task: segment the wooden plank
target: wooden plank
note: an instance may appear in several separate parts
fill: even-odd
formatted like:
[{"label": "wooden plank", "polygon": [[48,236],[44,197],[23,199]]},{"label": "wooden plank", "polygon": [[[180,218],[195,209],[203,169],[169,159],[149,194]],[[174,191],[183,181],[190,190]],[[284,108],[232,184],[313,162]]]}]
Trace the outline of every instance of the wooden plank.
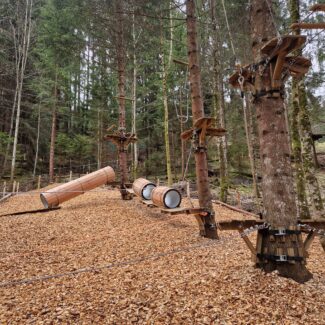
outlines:
[{"label": "wooden plank", "polygon": [[286,55],[295,50],[301,47],[306,41],[306,36],[298,35],[286,35],[281,38],[282,42],[278,45],[278,38],[274,38],[265,44],[261,49],[261,53],[268,55],[271,59],[277,56],[281,53],[285,54]]},{"label": "wooden plank", "polygon": [[284,67],[285,68],[289,69],[290,73],[295,76],[297,74],[302,75],[306,74],[311,66],[312,65],[310,60],[307,58],[300,56],[288,56],[285,58]]},{"label": "wooden plank", "polygon": [[291,29],[323,29],[325,28],[325,23],[295,23],[291,25],[290,28]]},{"label": "wooden plank", "polygon": [[194,129],[192,128],[190,129],[185,131],[181,134],[181,138],[184,140],[187,140],[191,138],[193,134]]},{"label": "wooden plank", "polygon": [[181,60],[179,59],[173,58],[173,62],[181,65],[188,66],[188,62],[186,61]]},{"label": "wooden plank", "polygon": [[248,220],[224,220],[218,221],[218,224],[220,228],[220,230],[238,230],[242,231],[243,229],[251,227],[259,224],[263,224],[264,222],[265,221],[257,220],[250,219]]},{"label": "wooden plank", "polygon": [[3,202],[12,196],[14,195],[11,193],[10,193],[6,195],[0,199],[0,202]]},{"label": "wooden plank", "polygon": [[141,202],[149,207],[155,207],[155,203],[154,205],[153,202],[150,200],[142,200]]},{"label": "wooden plank", "polygon": [[305,250],[307,251],[310,247],[316,235],[317,234],[313,231],[310,231],[305,240],[303,245],[304,245]]},{"label": "wooden plank", "polygon": [[247,215],[251,216],[255,218],[260,219],[259,215],[254,214],[250,212],[240,209],[225,203],[217,200],[213,200],[212,202],[222,206],[226,207],[231,210]]},{"label": "wooden plank", "polygon": [[281,77],[283,68],[285,62],[286,52],[282,52],[277,56],[275,68],[272,77],[272,86],[273,90],[274,88],[278,89],[281,87],[282,83]]},{"label": "wooden plank", "polygon": [[209,127],[211,128],[207,128],[206,132],[206,136],[215,136],[219,137],[223,136],[228,132],[225,129],[221,128],[213,128]]},{"label": "wooden plank", "polygon": [[[254,257],[255,255],[256,257],[256,250],[252,243],[247,236],[242,236],[243,239],[247,246],[250,250]],[[239,233],[242,234],[241,230],[238,230]]]},{"label": "wooden plank", "polygon": [[210,117],[202,117],[195,121],[194,126],[193,124],[194,128],[198,129],[202,129],[204,126],[206,122],[207,127],[208,127],[213,123],[215,123],[215,119]]},{"label": "wooden plank", "polygon": [[316,11],[321,11],[325,12],[325,4],[314,4],[316,5],[312,5],[309,9],[311,11],[318,12]]},{"label": "wooden plank", "polygon": [[163,213],[167,213],[171,215],[184,214],[199,214],[205,212],[205,209],[200,208],[196,208],[187,207],[185,208],[166,209],[161,209],[162,214]]}]

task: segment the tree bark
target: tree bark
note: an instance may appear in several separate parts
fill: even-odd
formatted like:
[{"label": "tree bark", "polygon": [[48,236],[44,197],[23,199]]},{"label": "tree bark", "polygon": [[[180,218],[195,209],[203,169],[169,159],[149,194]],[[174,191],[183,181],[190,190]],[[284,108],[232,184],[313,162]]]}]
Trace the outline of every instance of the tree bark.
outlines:
[{"label": "tree bark", "polygon": [[[121,138],[124,138],[126,134],[126,125],[125,102],[125,60],[124,37],[123,14],[123,5],[122,0],[117,0],[118,23],[117,46],[117,56],[118,78],[118,91],[119,113],[119,130]],[[125,185],[128,181],[127,151],[127,148],[122,140],[118,149],[119,153],[119,160],[121,188],[122,190],[125,189]],[[123,192],[122,195],[123,198]]]},{"label": "tree bark", "polygon": [[37,131],[36,148],[35,156],[34,160],[33,177],[34,179],[36,175],[37,164],[38,162],[39,146],[40,132],[41,116],[41,105],[39,105],[38,108],[38,120]]},{"label": "tree bark", "polygon": [[[137,135],[136,125],[137,115],[137,97],[136,99],[137,91],[137,65],[136,44],[135,23],[135,15],[133,14],[132,28],[133,50],[133,74],[132,95],[132,100],[133,98],[132,107],[132,134]],[[136,141],[133,145],[133,176],[135,180],[137,178],[138,166],[138,148],[137,143]]]},{"label": "tree bark", "polygon": [[[197,40],[196,20],[195,11],[195,0],[186,0],[187,26],[187,40],[189,64],[191,92],[192,106],[193,124],[199,119],[205,116],[202,96],[201,81],[201,76],[199,64]],[[209,238],[214,239],[218,238],[213,208],[208,176],[207,152],[206,148],[202,150],[199,148],[197,136],[194,140],[195,150],[196,173],[197,179],[197,185],[200,207],[207,209],[207,215],[203,219],[204,229],[201,229],[201,234]]]},{"label": "tree bark", "polygon": [[[213,45],[213,79],[214,101],[214,106],[215,116],[218,121],[218,126],[225,129],[225,112],[224,91],[224,87],[222,77],[220,57],[221,57],[221,45],[218,34],[219,28],[216,17],[215,6],[215,0],[211,0],[210,4],[211,6],[211,17],[213,33],[213,39],[212,37]],[[220,200],[226,203],[227,201],[229,183],[228,176],[227,142],[226,135],[218,139],[217,143],[219,156],[220,168]]]},{"label": "tree bark", "polygon": [[57,114],[57,107],[58,87],[58,73],[57,68],[56,66],[55,75],[55,81],[53,94],[54,98],[54,101],[52,111],[52,115],[51,136],[50,148],[49,167],[49,179],[50,183],[54,183],[54,167],[55,161],[54,163],[55,157],[55,144],[56,140]]},{"label": "tree bark", "polygon": [[[312,142],[310,125],[309,117],[305,105],[307,100],[303,82],[303,80],[298,80],[297,78],[293,78],[292,85],[292,119],[291,128],[293,153],[295,164],[295,168],[296,186],[298,203],[299,213],[302,218],[310,218],[310,214],[308,206],[306,191],[306,181],[308,177],[309,182],[308,187],[310,190],[309,196],[310,196],[316,210],[322,211],[322,203],[319,186],[316,178],[314,174],[315,172],[312,160],[312,156],[311,152],[305,152],[313,148],[310,145],[310,141]],[[300,21],[300,6],[298,0],[289,0],[291,23],[296,23]],[[301,33],[300,29],[294,29],[294,35],[300,35]],[[302,55],[302,50],[298,49],[294,55]]]},{"label": "tree bark", "polygon": [[[173,182],[172,170],[171,165],[171,159],[169,135],[169,120],[168,99],[167,79],[167,75],[169,68],[169,63],[171,62],[172,50],[172,42],[170,45],[170,51],[168,60],[168,64],[166,67],[165,61],[164,48],[163,31],[162,20],[160,23],[160,44],[162,75],[162,91],[164,111],[164,134],[165,148],[166,162],[166,166],[168,185],[171,186]],[[171,28],[171,34],[172,30]],[[172,40],[172,34],[171,35]]]},{"label": "tree bark", "polygon": [[[255,107],[257,111],[257,121],[259,133],[261,165],[262,165],[262,185],[263,199],[265,211],[265,219],[270,225],[272,229],[297,229],[297,213],[294,194],[293,177],[290,158],[290,147],[285,117],[284,100],[282,97],[271,97],[263,96],[255,99]],[[265,59],[260,50],[264,43],[276,36],[272,10],[272,0],[267,0],[263,1],[257,0],[251,0],[251,17],[250,15],[252,45],[254,60],[257,64],[261,59]],[[308,280],[312,277],[311,273],[305,268],[305,258],[301,261],[297,261],[293,264],[286,262],[278,262],[268,259],[263,259],[258,265],[267,271],[278,270],[280,275],[291,278],[299,282],[304,282]],[[297,246],[293,246],[290,236],[271,236],[268,232],[262,235],[262,247],[261,252],[273,255],[285,254],[284,249],[289,255],[289,248],[293,250],[295,255],[299,254]],[[262,71],[255,74],[255,85],[257,89],[260,84],[264,87],[270,83],[270,69],[267,68]],[[302,240],[301,235],[295,235],[296,244],[303,252]]]},{"label": "tree bark", "polygon": [[16,159],[18,140],[20,122],[21,106],[23,86],[24,82],[26,65],[28,56],[31,34],[32,24],[31,20],[33,4],[33,0],[27,0],[26,3],[24,23],[22,34],[22,44],[18,43],[17,45],[19,54],[21,59],[19,60],[20,66],[17,66],[18,72],[18,80],[17,103],[16,120],[15,127],[13,148],[11,165],[11,169],[10,178],[13,182],[15,171],[16,163]]}]

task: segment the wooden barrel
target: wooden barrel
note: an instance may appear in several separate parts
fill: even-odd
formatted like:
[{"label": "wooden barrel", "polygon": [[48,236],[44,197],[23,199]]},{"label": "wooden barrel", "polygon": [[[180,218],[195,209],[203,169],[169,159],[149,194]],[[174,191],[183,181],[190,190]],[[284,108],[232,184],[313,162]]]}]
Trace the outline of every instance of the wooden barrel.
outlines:
[{"label": "wooden barrel", "polygon": [[93,189],[99,186],[115,181],[115,174],[114,169],[108,166],[106,167],[77,179],[61,185],[40,194],[41,200],[45,208],[50,208],[59,206],[61,203],[71,199],[85,192]]},{"label": "wooden barrel", "polygon": [[135,194],[145,200],[151,200],[151,195],[152,191],[156,186],[156,185],[148,180],[143,178],[139,178],[134,181],[132,187]]},{"label": "wooden barrel", "polygon": [[181,203],[182,198],[180,192],[175,189],[163,186],[161,186],[153,189],[151,198],[154,204],[161,207],[168,208],[170,209],[179,207]]}]

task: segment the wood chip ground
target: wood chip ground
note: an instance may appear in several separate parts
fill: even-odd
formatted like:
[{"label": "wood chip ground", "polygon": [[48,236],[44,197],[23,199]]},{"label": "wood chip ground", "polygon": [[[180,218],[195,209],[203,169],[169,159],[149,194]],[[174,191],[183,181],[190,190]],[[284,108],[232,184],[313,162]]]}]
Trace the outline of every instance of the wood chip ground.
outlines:
[{"label": "wood chip ground", "polygon": [[[308,266],[315,278],[304,285],[279,277],[274,273],[267,275],[252,266],[249,250],[238,236],[211,247],[186,249],[195,245],[208,244],[210,240],[198,237],[198,228],[194,217],[185,215],[171,216],[159,213],[159,209],[145,207],[136,197],[133,201],[122,201],[117,190],[102,190],[87,193],[63,204],[62,209],[41,214],[0,217],[0,320],[0,324],[261,324],[325,324],[325,256],[318,239],[312,244]],[[1,214],[42,208],[39,197],[35,195],[28,196],[24,195],[11,198],[0,206]],[[8,286],[1,286],[17,280],[30,279],[57,274],[67,274],[60,277],[46,280]],[[245,218],[237,213],[216,205],[217,218]],[[220,232],[221,237],[235,236],[236,232]]]}]

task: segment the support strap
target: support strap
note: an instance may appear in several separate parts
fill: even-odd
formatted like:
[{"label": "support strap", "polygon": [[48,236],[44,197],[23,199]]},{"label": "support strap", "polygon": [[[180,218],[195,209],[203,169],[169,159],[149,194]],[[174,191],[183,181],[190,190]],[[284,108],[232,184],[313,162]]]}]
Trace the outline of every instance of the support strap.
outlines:
[{"label": "support strap", "polygon": [[278,255],[263,254],[258,253],[260,254],[257,254],[257,257],[261,259],[264,259],[272,261],[281,262],[298,261],[303,261],[304,259],[303,257],[299,256]]}]

